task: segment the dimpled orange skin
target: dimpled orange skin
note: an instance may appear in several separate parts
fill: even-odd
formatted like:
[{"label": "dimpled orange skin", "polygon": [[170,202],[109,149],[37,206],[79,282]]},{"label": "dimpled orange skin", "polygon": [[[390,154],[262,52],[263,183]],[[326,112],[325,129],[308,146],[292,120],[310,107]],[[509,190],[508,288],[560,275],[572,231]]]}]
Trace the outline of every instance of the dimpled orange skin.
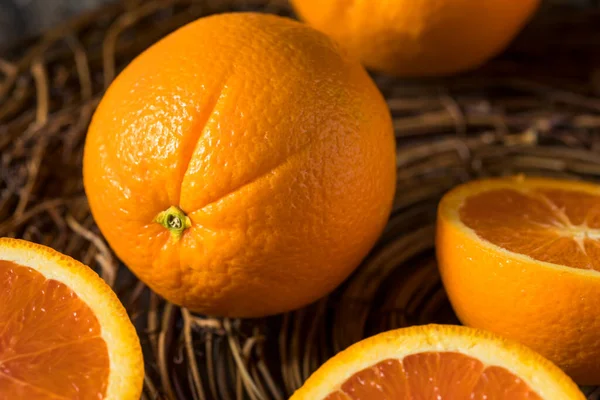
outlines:
[{"label": "dimpled orange skin", "polygon": [[540,0],[477,0],[355,0],[292,0],[295,10],[302,19],[335,39],[363,61],[366,66],[375,70],[399,76],[427,76],[452,74],[477,67],[502,51],[523,27],[539,5]]},{"label": "dimpled orange skin", "polygon": [[[264,316],[300,307],[330,292],[355,269],[376,241],[389,216],[395,188],[395,144],[391,119],[383,97],[360,64],[342,51],[331,39],[303,24],[281,17],[239,12],[203,18],[176,31],[136,58],[115,80],[100,103],[89,129],[84,156],[84,184],[93,216],[114,251],[142,281],[171,302],[212,315],[244,317]],[[172,206],[178,206],[192,221],[178,241],[165,227],[153,221],[158,214]]]}]

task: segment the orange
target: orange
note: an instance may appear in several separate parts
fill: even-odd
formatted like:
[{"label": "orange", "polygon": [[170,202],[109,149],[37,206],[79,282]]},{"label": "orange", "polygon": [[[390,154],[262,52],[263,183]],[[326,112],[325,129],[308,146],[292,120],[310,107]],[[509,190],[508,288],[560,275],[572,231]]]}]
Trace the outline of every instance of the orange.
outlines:
[{"label": "orange", "polygon": [[47,247],[21,240],[0,238],[0,399],[107,399],[132,400],[140,398],[144,374],[143,361],[139,340],[126,312],[117,297],[98,275],[82,264]]},{"label": "orange", "polygon": [[313,26],[331,36],[362,60],[366,66],[375,70],[401,76],[422,76],[450,74],[474,68],[501,52],[517,34],[538,7],[541,0],[355,0],[291,0],[299,16]]},{"label": "orange", "polygon": [[583,400],[584,396],[571,379],[552,363],[524,346],[506,340],[487,332],[465,327],[445,325],[429,325],[388,331],[359,342],[339,353],[320,367],[289,400],[407,400],[428,399],[521,400]]},{"label": "orange", "polygon": [[445,195],[439,206],[436,244],[440,271],[451,302],[461,321],[467,325],[492,331],[529,346],[560,366],[579,384],[600,384],[600,316],[596,306],[600,304],[600,186],[589,183],[547,179],[526,178],[521,177],[474,181],[458,187]]},{"label": "orange", "polygon": [[342,51],[330,38],[303,24],[273,15],[238,13],[210,16],[187,25],[151,47],[132,62],[111,85],[93,117],[85,147],[83,178],[91,210],[98,226],[117,255],[143,281],[169,301],[203,313],[223,316],[256,317],[285,311],[308,304],[332,290],[355,269],[378,238],[390,213],[395,187],[395,143],[390,115],[383,97],[361,65]]}]

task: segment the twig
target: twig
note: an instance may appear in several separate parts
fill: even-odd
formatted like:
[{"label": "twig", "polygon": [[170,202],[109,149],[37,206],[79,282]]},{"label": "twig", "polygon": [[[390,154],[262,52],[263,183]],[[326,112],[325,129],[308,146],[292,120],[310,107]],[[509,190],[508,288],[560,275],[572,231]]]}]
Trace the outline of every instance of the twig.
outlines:
[{"label": "twig", "polygon": [[184,326],[184,335],[186,351],[188,359],[188,364],[190,368],[192,376],[192,383],[197,394],[200,400],[205,400],[206,398],[203,387],[198,366],[194,352],[191,334],[192,327],[191,320],[191,316],[188,310],[182,307],[181,311],[182,311]]}]

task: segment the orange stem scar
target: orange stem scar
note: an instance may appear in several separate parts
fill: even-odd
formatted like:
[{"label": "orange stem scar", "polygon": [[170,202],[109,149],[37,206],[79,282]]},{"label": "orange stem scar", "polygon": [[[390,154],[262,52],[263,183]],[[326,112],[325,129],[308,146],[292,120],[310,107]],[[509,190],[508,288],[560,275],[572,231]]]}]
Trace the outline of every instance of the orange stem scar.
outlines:
[{"label": "orange stem scar", "polygon": [[186,229],[190,228],[192,224],[190,218],[179,208],[175,206],[171,206],[166,210],[161,212],[154,218],[153,222],[158,223],[163,226],[170,231],[172,238],[176,240],[180,239]]}]

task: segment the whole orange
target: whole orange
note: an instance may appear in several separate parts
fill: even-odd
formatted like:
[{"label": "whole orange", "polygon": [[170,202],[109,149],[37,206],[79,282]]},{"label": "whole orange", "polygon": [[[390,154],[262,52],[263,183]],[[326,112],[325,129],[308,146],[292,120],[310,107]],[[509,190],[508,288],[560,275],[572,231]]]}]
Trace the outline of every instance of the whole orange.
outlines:
[{"label": "whole orange", "polygon": [[295,9],[301,18],[338,41],[363,61],[367,67],[391,74],[403,76],[422,76],[451,74],[476,67],[502,51],[520,30],[538,7],[540,0],[322,0],[292,0]]},{"label": "whole orange", "polygon": [[303,24],[280,17],[246,12],[205,17],[176,31],[141,54],[117,78],[103,97],[89,129],[84,154],[84,184],[93,216],[113,250],[138,277],[170,302],[213,315],[248,317],[262,316],[301,307],[330,292],[355,269],[376,241],[390,213],[395,187],[395,144],[390,114],[382,95],[358,61],[344,53],[330,38]]}]

